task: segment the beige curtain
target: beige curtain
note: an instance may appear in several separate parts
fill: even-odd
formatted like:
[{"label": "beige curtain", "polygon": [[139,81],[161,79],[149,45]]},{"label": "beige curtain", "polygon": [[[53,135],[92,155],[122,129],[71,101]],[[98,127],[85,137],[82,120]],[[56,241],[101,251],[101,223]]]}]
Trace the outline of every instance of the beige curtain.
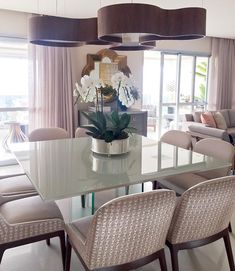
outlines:
[{"label": "beige curtain", "polygon": [[74,84],[71,59],[71,52],[69,48],[62,48],[30,45],[30,57],[29,55],[30,63],[30,83],[29,90],[30,94],[29,115],[29,123],[30,131],[36,128],[45,127],[60,127],[66,129],[72,137],[74,131],[73,112],[73,92]]},{"label": "beige curtain", "polygon": [[210,64],[210,70],[208,102],[208,107],[210,110],[225,109],[229,109],[235,106],[235,102],[233,102],[235,97],[235,40],[230,39],[212,38],[212,52]]}]

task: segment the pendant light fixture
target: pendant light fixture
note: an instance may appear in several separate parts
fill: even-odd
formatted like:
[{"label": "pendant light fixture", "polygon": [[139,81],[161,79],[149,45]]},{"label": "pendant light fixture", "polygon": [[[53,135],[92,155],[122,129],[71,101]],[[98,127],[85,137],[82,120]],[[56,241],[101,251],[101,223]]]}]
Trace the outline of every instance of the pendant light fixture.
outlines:
[{"label": "pendant light fixture", "polygon": [[97,18],[78,19],[74,19],[61,17],[51,16],[38,15],[30,18],[29,21],[29,41],[34,44],[47,46],[64,47],[74,47],[81,46],[87,44],[110,44],[109,42],[105,41],[98,40],[97,35]]},{"label": "pendant light fixture", "polygon": [[128,3],[126,4],[119,4],[102,7],[98,11],[98,38],[105,41],[121,43],[121,48],[129,49],[141,47],[143,42],[148,42],[165,39],[173,39],[177,40],[201,38],[205,36],[206,18],[206,10],[202,8],[186,8],[171,10],[162,9],[154,5],[144,4]]}]

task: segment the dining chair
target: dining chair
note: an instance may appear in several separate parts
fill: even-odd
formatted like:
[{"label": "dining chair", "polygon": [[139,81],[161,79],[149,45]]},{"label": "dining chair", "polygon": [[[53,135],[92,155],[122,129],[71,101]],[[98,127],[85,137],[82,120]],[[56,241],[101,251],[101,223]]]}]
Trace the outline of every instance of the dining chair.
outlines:
[{"label": "dining chair", "polygon": [[172,217],[175,205],[176,199],[174,191],[166,190],[158,190],[143,193],[129,195],[117,198],[110,201],[99,208],[93,216],[81,219],[66,225],[67,237],[66,266],[65,271],[70,271],[71,249],[73,248],[86,271],[91,270],[122,271],[135,269],[152,261],[158,257],[162,271],[167,271],[164,249],[166,236]]},{"label": "dining chair", "polygon": [[169,130],[161,136],[160,141],[166,143],[180,147],[186,149],[192,149],[192,140],[190,134],[187,133],[179,130]]},{"label": "dining chair", "polygon": [[77,129],[75,131],[75,137],[77,138],[84,137],[88,137],[87,132],[86,134],[87,130],[86,129],[81,127],[77,127]]},{"label": "dining chair", "polygon": [[[0,189],[1,203],[16,199],[37,195],[37,193],[34,187],[31,183],[26,175],[21,175],[19,176],[9,177],[1,179],[0,182]],[[48,140],[61,139],[68,138],[68,134],[66,130],[62,129],[62,128],[55,127],[53,128],[42,128],[36,129],[31,132],[29,136],[29,141],[41,141]]]},{"label": "dining chair", "polygon": [[177,203],[167,237],[167,244],[170,248],[172,264],[172,271],[179,271],[178,254],[180,250],[190,249],[206,245],[223,237],[227,254],[230,270],[231,271],[235,270],[232,250],[229,236],[228,227],[235,205],[235,176],[228,176],[206,181],[198,184],[192,187],[182,194]]},{"label": "dining chair", "polygon": [[219,159],[231,163],[231,166],[223,167],[224,168],[215,169],[207,171],[202,171],[195,173],[191,173],[179,174],[161,179],[158,180],[159,184],[166,188],[170,188],[176,191],[177,194],[182,194],[186,190],[194,185],[205,181],[211,179],[227,176],[230,172],[234,158],[234,149],[233,145],[227,142],[220,139],[208,138],[199,141],[195,144],[194,151],[199,153]]},{"label": "dining chair", "polygon": [[[192,140],[190,134],[187,133],[179,130],[169,130],[161,136],[160,141],[165,143],[179,147],[184,149],[188,149],[188,150],[192,149]],[[160,187],[164,187],[163,183],[165,182],[165,177],[164,180],[158,182],[157,180],[153,181],[152,184],[153,190],[154,190]],[[168,188],[172,189],[172,185]],[[188,177],[187,175],[187,179],[189,179]]]},{"label": "dining chair", "polygon": [[60,237],[60,242],[62,255],[63,267],[65,262],[65,244],[64,223],[63,218],[55,202],[43,202],[39,196],[32,196],[34,197],[29,197],[11,201],[0,205],[0,264],[4,253],[7,249],[31,243],[43,240],[48,240],[54,237]]}]

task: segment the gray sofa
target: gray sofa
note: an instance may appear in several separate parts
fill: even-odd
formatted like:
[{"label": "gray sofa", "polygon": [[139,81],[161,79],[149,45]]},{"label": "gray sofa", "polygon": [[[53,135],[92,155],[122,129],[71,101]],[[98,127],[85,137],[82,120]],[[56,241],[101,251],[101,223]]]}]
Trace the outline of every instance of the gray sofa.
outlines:
[{"label": "gray sofa", "polygon": [[188,128],[189,133],[194,137],[199,138],[209,138],[207,137],[219,138],[226,141],[230,142],[235,143],[235,109],[225,109],[223,110],[211,111],[212,113],[217,112],[221,112],[225,119],[228,128],[225,130],[209,127],[206,125],[201,123],[201,113],[203,112],[196,112],[193,114],[186,114],[185,116]]}]

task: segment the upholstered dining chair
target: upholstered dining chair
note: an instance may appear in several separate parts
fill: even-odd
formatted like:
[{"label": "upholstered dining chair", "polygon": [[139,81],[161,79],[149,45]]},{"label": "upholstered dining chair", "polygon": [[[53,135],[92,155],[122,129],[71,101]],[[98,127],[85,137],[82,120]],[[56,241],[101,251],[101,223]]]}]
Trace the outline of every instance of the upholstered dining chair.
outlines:
[{"label": "upholstered dining chair", "polygon": [[192,149],[192,140],[190,134],[187,133],[179,130],[169,130],[161,136],[160,141],[166,143],[180,147],[186,149]]},{"label": "upholstered dining chair", "polygon": [[[187,149],[192,149],[192,140],[190,134],[187,133],[179,130],[169,130],[161,136],[160,141],[161,142],[163,142],[172,145],[182,148]],[[162,184],[156,180],[152,182],[153,189],[157,189],[160,185],[160,188]],[[170,188],[172,188],[171,186]]]},{"label": "upholstered dining chair", "polygon": [[235,270],[232,250],[228,231],[228,227],[235,205],[235,176],[229,176],[206,181],[196,185],[187,190],[179,199],[177,203],[167,237],[167,244],[170,248],[172,263],[172,271],[179,271],[178,256],[178,252],[181,250],[190,249],[208,244],[217,240],[223,238],[227,254],[230,270],[231,271]]},{"label": "upholstered dining chair", "polygon": [[86,133],[87,130],[86,129],[81,127],[77,127],[77,129],[75,131],[75,137],[77,138],[84,137],[88,137],[88,135]]},{"label": "upholstered dining chair", "polygon": [[60,139],[64,139],[69,137],[68,132],[64,129],[57,127],[52,127],[50,128],[39,128],[32,131],[29,135],[29,137],[28,137],[30,142],[39,141],[53,140]]},{"label": "upholstered dining chair", "polygon": [[100,207],[93,216],[81,219],[66,226],[67,236],[66,271],[70,271],[71,245],[78,256],[86,271],[91,270],[105,270],[109,271],[114,270],[119,271],[131,270],[159,258],[162,271],[167,270],[164,249],[166,236],[171,220],[175,205],[176,197],[174,192],[169,190],[158,190],[137,194],[129,195],[114,199]]},{"label": "upholstered dining chair", "polygon": [[[180,174],[161,179],[158,180],[160,184],[164,187],[170,188],[174,190],[179,194],[182,194],[186,190],[192,186],[201,182],[211,179],[222,177],[228,175],[230,171],[232,166],[228,166],[223,168],[206,171],[199,172],[195,173],[190,173]],[[220,139],[207,138],[199,141],[195,144],[194,151],[202,154],[210,156],[216,158],[220,160],[226,161],[232,164],[234,157],[234,147],[229,143]]]},{"label": "upholstered dining chair", "polygon": [[5,250],[11,248],[35,242],[42,240],[48,240],[54,237],[59,237],[60,241],[63,263],[64,266],[65,258],[65,246],[64,225],[63,218],[58,208],[54,202],[43,202],[39,196],[32,196],[34,197],[29,197],[11,201],[0,205],[0,263],[1,261]]},{"label": "upholstered dining chair", "polygon": [[[4,178],[0,180],[0,189],[1,203],[16,199],[37,195],[37,193],[33,186],[26,175],[20,175],[22,176],[17,176]],[[62,129],[62,128],[55,127],[53,128],[42,128],[36,129],[31,132],[29,136],[29,141],[41,141],[48,140],[61,139],[68,138],[68,134],[66,130]]]}]

